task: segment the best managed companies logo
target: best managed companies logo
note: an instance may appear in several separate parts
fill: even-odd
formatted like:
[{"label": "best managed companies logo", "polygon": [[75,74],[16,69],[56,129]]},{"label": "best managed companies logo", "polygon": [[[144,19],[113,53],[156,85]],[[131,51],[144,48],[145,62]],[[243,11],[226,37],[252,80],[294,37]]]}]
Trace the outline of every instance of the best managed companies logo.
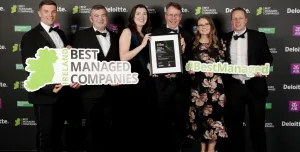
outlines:
[{"label": "best managed companies logo", "polygon": [[279,11],[276,9],[274,9],[270,7],[259,7],[258,9],[257,7],[256,16],[265,15],[279,15]]},{"label": "best managed companies logo", "polygon": [[12,14],[19,13],[34,13],[34,10],[31,8],[27,7],[24,5],[12,5],[11,8],[11,12]]},{"label": "best managed companies logo", "polygon": [[195,15],[202,15],[200,14],[205,15],[203,14],[208,15],[218,14],[217,10],[215,8],[211,8],[208,6],[201,6],[203,7],[199,6],[195,9]]},{"label": "best managed companies logo", "polygon": [[28,58],[26,61],[26,65],[25,70],[30,73],[28,77],[24,82],[24,86],[26,90],[30,92],[35,91],[48,84],[60,83],[64,85],[68,85],[74,82],[78,82],[82,85],[100,85],[123,84],[138,84],[138,73],[131,73],[131,66],[129,62],[125,61],[112,61],[108,62],[104,61],[101,62],[97,60],[98,56],[96,54],[100,52],[99,49],[74,49],[76,48],[69,49],[65,48],[61,49],[56,49],[45,47],[39,49],[35,55],[36,58]]}]

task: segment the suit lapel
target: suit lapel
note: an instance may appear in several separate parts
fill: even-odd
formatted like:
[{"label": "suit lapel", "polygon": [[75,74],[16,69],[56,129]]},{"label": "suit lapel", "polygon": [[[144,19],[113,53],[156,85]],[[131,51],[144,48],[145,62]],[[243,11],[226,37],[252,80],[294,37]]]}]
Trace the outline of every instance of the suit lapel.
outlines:
[{"label": "suit lapel", "polygon": [[230,56],[231,52],[230,54],[231,50],[231,47],[230,49],[232,37],[233,35],[233,31],[229,33],[227,38],[225,39],[227,39],[226,46],[226,47],[228,51],[226,51],[227,53],[226,54],[228,63],[231,64],[231,54]]},{"label": "suit lapel", "polygon": [[248,45],[247,51],[248,55],[248,65],[251,65],[252,61],[251,63],[252,57],[251,59],[252,55],[252,51],[250,50],[254,50],[252,48],[254,44],[253,41],[250,40],[254,38],[253,37],[252,32],[247,29],[248,30],[247,34],[248,38],[247,37]]},{"label": "suit lapel", "polygon": [[50,45],[48,46],[51,48],[56,48],[56,46],[53,41],[49,35],[41,25],[40,24],[38,25],[39,31]]},{"label": "suit lapel", "polygon": [[61,40],[62,40],[64,47],[67,45],[67,41],[65,35],[62,35],[64,34],[60,31],[57,31],[58,35],[59,35]]},{"label": "suit lapel", "polygon": [[111,57],[114,53],[114,47],[116,46],[113,45],[114,41],[114,37],[111,31],[107,30],[110,34],[110,45],[109,49],[105,58],[108,59],[110,59],[110,55]]}]

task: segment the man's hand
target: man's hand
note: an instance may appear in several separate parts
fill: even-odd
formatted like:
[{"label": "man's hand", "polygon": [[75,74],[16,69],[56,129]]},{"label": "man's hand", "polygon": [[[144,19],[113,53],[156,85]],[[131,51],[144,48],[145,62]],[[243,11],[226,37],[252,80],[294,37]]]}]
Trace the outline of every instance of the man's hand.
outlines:
[{"label": "man's hand", "polygon": [[267,77],[269,75],[263,75],[259,73],[257,73],[256,72],[255,77],[265,77],[263,76]]},{"label": "man's hand", "polygon": [[120,86],[120,84],[109,84],[112,86]]},{"label": "man's hand", "polygon": [[57,86],[56,84],[53,90],[54,93],[57,93],[62,89],[63,85],[59,84]]},{"label": "man's hand", "polygon": [[71,86],[69,87],[77,89],[80,87],[80,84],[77,82],[75,82],[69,85]]},{"label": "man's hand", "polygon": [[166,74],[165,77],[168,78],[175,78],[176,76],[176,74]]}]

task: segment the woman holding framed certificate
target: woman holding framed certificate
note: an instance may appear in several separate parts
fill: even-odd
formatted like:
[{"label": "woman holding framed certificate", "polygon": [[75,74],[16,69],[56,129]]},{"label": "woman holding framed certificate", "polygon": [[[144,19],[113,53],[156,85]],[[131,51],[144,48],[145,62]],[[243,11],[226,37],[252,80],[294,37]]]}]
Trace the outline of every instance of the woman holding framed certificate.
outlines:
[{"label": "woman holding framed certificate", "polygon": [[[151,143],[146,141],[149,139],[148,129],[150,124],[148,119],[149,113],[149,93],[150,91],[149,86],[151,77],[147,66],[149,62],[149,53],[148,42],[150,38],[150,22],[149,13],[146,6],[139,4],[132,8],[126,28],[122,31],[119,42],[119,47],[120,57],[121,61],[128,61],[131,65],[131,73],[138,73],[138,83],[134,85],[123,85],[124,89],[124,94],[125,96],[120,110],[122,110],[122,116],[117,116],[124,118],[122,122],[126,121],[126,124],[122,124],[123,128],[122,133],[126,137],[122,137],[127,140],[123,140],[122,142],[127,142],[123,145],[129,146],[130,151],[135,151],[135,148],[142,146],[143,147],[149,147],[143,144],[149,144]],[[132,141],[127,139],[134,137]],[[139,119],[136,117],[141,117],[144,119]]]}]

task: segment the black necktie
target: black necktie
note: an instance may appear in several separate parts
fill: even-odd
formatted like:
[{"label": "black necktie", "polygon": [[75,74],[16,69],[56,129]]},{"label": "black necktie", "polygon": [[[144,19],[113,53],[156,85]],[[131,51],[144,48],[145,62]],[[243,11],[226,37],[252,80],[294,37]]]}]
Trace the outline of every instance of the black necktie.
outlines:
[{"label": "black necktie", "polygon": [[96,31],[96,35],[103,35],[101,36],[106,37],[107,33],[102,33],[98,31]]},{"label": "black necktie", "polygon": [[236,40],[239,38],[245,38],[245,36],[244,36],[247,31],[247,29],[243,34],[239,35],[235,35],[233,36],[235,41]]},{"label": "black necktie", "polygon": [[50,26],[49,33],[52,31],[57,31],[58,29],[58,27],[53,27],[55,28],[51,27]]},{"label": "black necktie", "polygon": [[170,34],[170,32],[178,33],[178,30],[174,30],[174,29],[167,28],[167,30]]}]

